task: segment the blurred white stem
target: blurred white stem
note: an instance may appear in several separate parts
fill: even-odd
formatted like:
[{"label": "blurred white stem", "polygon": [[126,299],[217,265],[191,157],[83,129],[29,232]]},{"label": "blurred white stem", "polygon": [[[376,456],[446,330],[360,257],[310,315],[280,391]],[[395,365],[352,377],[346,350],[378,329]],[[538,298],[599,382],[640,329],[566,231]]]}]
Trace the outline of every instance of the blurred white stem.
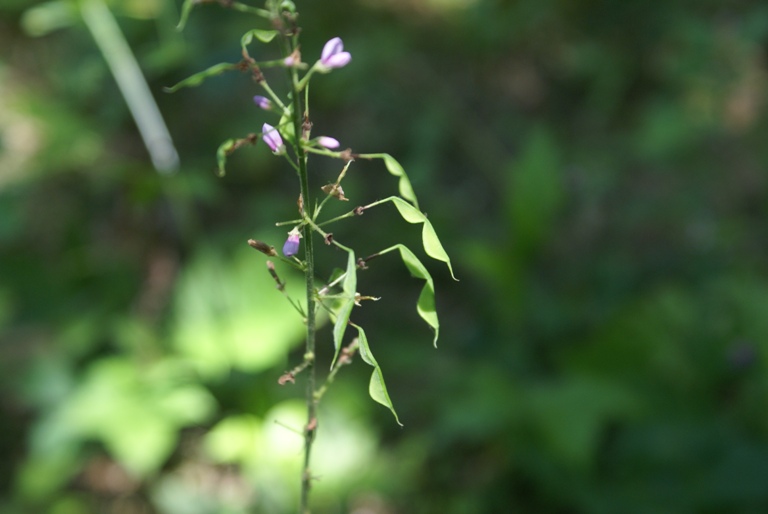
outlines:
[{"label": "blurred white stem", "polygon": [[83,19],[105,59],[132,114],[155,168],[162,173],[171,173],[178,168],[179,158],[171,137],[140,68],[125,39],[114,17],[102,0],[82,0],[79,5]]}]

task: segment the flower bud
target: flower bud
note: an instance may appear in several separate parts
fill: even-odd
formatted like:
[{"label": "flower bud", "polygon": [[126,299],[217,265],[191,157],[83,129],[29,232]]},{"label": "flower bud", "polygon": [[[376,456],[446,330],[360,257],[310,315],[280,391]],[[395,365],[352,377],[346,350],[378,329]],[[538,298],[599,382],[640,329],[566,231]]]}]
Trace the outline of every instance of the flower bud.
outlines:
[{"label": "flower bud", "polygon": [[260,95],[253,96],[253,100],[258,107],[265,110],[272,110],[272,103],[269,99],[265,97]]},{"label": "flower bud", "polygon": [[325,136],[321,136],[317,138],[317,143],[322,146],[329,149],[334,149],[339,147],[340,145],[339,141],[334,138]]},{"label": "flower bud", "polygon": [[329,71],[335,68],[340,68],[347,65],[351,60],[351,53],[343,51],[343,43],[340,37],[336,37],[325,43],[321,56],[320,63],[322,71]]},{"label": "flower bud", "polygon": [[278,154],[284,153],[285,149],[282,138],[278,130],[265,122],[262,129],[262,138],[272,151],[273,153]]},{"label": "flower bud", "polygon": [[294,229],[290,232],[288,237],[283,247],[283,253],[286,257],[290,257],[295,255],[298,253],[300,244],[300,235],[298,231]]},{"label": "flower bud", "polygon": [[253,248],[269,256],[276,256],[277,254],[273,247],[261,241],[257,240],[249,239],[248,244]]}]

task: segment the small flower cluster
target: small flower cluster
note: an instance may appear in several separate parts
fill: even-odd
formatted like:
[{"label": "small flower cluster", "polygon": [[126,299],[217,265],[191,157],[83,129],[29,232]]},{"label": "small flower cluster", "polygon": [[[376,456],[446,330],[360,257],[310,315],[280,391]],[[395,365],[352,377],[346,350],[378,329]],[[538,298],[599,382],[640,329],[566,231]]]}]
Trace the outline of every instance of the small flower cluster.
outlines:
[{"label": "small flower cluster", "polygon": [[[351,60],[351,53],[344,51],[341,38],[335,37],[325,43],[320,58],[309,72],[316,70],[323,73],[327,73],[333,69],[346,66]],[[265,143],[275,155],[285,154],[286,148],[279,129],[265,122],[262,128],[262,138]],[[295,229],[289,233],[288,238],[283,247],[283,253],[287,258],[297,254],[300,246],[300,233]],[[337,149],[341,144],[337,139],[327,136],[319,136],[312,141],[319,146],[329,149]],[[274,106],[273,101],[264,96],[256,95],[252,99],[258,107],[264,110],[273,110]],[[283,64],[288,67],[296,66],[301,58],[295,53],[285,59]]]}]

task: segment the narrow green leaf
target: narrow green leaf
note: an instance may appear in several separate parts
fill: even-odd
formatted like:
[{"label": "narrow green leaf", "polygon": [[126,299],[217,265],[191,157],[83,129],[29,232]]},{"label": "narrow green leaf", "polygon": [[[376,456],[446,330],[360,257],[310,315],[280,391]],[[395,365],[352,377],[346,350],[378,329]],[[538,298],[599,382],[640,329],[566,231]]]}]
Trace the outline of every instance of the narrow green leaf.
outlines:
[{"label": "narrow green leaf", "polygon": [[418,202],[411,183],[402,166],[395,158],[388,154],[382,154],[382,158],[388,171],[393,175],[399,177],[398,189],[401,196],[412,203],[418,209]]},{"label": "narrow green leaf", "polygon": [[182,31],[185,26],[188,19],[190,13],[192,9],[197,2],[196,0],[185,0],[182,6],[181,15],[180,19],[176,27],[176,31]]},{"label": "narrow green leaf", "polygon": [[244,12],[257,15],[266,19],[270,19],[271,14],[268,10],[258,8],[239,2],[232,2],[227,4],[227,7],[231,8],[237,11]]},{"label": "narrow green leaf", "polygon": [[413,277],[425,280],[425,284],[419,296],[417,303],[417,312],[422,319],[434,330],[434,338],[433,343],[436,348],[439,335],[439,322],[436,309],[435,302],[434,281],[424,265],[420,261],[411,250],[401,244],[397,244],[378,253],[382,255],[391,251],[399,250],[403,262]]},{"label": "narrow green leaf", "polygon": [[217,171],[218,176],[223,177],[225,174],[225,168],[227,156],[228,156],[230,151],[235,145],[235,139],[228,139],[221,144],[218,148],[216,153],[217,157],[217,162],[218,166]]},{"label": "narrow green leaf", "polygon": [[343,288],[344,294],[341,306],[336,313],[336,318],[333,330],[333,334],[335,353],[332,361],[331,368],[334,366],[340,350],[343,338],[354,304],[356,289],[356,277],[357,266],[354,252],[349,250],[346,275],[343,281]]},{"label": "narrow green leaf", "polygon": [[389,199],[393,202],[405,221],[412,224],[422,223],[422,241],[425,252],[431,257],[442,262],[446,263],[453,279],[457,280],[454,274],[449,256],[443,247],[433,227],[425,215],[419,210],[402,199],[397,197],[390,197]]},{"label": "narrow green leaf", "polygon": [[382,372],[370,349],[366,334],[361,327],[355,326],[358,331],[358,342],[361,359],[374,368],[369,385],[369,393],[372,399],[390,409],[399,425],[402,426],[387,391]]},{"label": "narrow green leaf", "polygon": [[254,29],[247,32],[242,36],[241,41],[241,46],[244,51],[248,50],[246,48],[252,41],[254,37],[260,41],[264,43],[268,43],[274,39],[279,33],[275,30],[270,30]]},{"label": "narrow green leaf", "polygon": [[237,64],[227,63],[220,63],[210,67],[203,71],[195,74],[181,81],[173,86],[164,88],[164,92],[172,93],[184,87],[194,87],[199,85],[206,79],[213,76],[219,75],[227,71],[232,70],[237,68]]}]

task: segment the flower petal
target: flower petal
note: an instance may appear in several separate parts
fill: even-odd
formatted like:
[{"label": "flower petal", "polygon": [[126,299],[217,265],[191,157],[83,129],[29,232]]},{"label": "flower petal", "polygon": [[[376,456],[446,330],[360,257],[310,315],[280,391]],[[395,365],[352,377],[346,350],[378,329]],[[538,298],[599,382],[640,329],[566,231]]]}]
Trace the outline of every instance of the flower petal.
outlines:
[{"label": "flower petal", "polygon": [[325,43],[321,56],[321,61],[324,65],[328,59],[334,55],[339,53],[343,51],[343,43],[340,37],[335,37]]},{"label": "flower petal", "polygon": [[334,138],[326,136],[321,136],[317,138],[318,144],[326,148],[333,149],[338,148],[340,145],[339,141]]},{"label": "flower petal", "polygon": [[298,233],[290,233],[283,247],[283,253],[286,257],[290,257],[297,254],[299,249],[300,243],[300,237]]},{"label": "flower petal", "polygon": [[283,141],[281,136],[277,129],[266,123],[264,123],[262,130],[262,138],[269,147],[273,152],[278,152],[283,146]]},{"label": "flower petal", "polygon": [[347,65],[351,60],[351,54],[348,52],[341,52],[329,57],[323,64],[329,68],[340,68]]},{"label": "flower petal", "polygon": [[254,103],[259,107],[262,109],[266,110],[270,110],[272,106],[272,105],[271,101],[267,98],[263,96],[259,95],[255,95],[253,98]]}]

